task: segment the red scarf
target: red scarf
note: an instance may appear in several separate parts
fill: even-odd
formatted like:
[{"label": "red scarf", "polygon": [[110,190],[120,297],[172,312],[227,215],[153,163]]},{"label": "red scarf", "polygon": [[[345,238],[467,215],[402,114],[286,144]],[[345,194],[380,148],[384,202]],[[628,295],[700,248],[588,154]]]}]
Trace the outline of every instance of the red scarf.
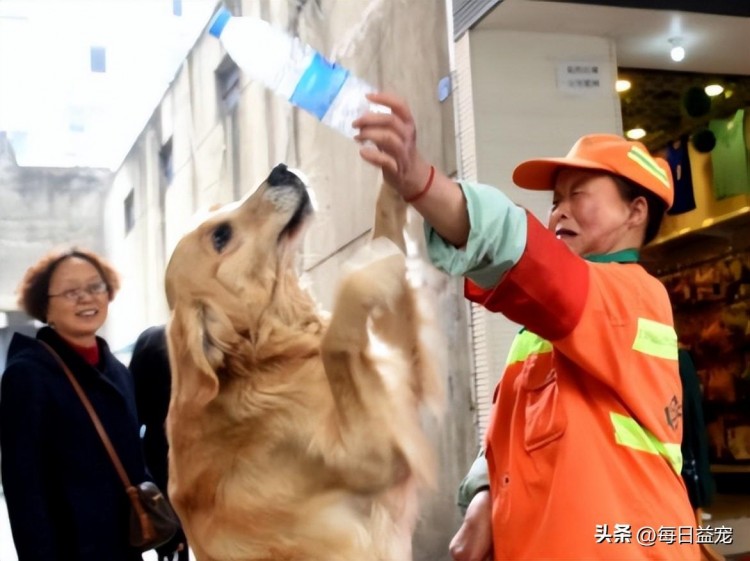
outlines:
[{"label": "red scarf", "polygon": [[85,347],[79,346],[74,344],[69,341],[66,341],[70,347],[74,349],[77,353],[81,355],[87,363],[93,366],[97,365],[99,361],[99,349],[97,343],[90,347]]}]

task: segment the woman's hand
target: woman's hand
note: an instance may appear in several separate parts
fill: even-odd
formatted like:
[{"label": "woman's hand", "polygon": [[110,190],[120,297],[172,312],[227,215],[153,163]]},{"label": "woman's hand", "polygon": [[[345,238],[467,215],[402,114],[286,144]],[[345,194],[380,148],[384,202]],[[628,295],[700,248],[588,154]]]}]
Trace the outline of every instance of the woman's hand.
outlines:
[{"label": "woman's hand", "polygon": [[477,493],[471,501],[468,507],[462,524],[450,543],[449,549],[453,561],[493,561],[492,541],[491,508],[491,498],[489,490],[484,490]]},{"label": "woman's hand", "polygon": [[354,139],[365,144],[359,151],[363,159],[382,169],[385,180],[397,190],[403,198],[408,199],[418,194],[426,183],[430,175],[430,166],[420,155],[416,146],[417,133],[415,124],[409,108],[403,99],[392,94],[380,93],[367,94],[368,100],[389,108],[392,113],[368,113],[353,122],[353,126],[361,131]]},{"label": "woman's hand", "polygon": [[366,95],[370,101],[387,107],[391,110],[391,114],[369,112],[353,122],[353,126],[361,131],[354,139],[364,144],[359,153],[365,161],[381,168],[385,180],[408,202],[417,210],[443,239],[459,248],[466,244],[470,227],[467,206],[462,189],[451,179],[424,160],[416,147],[417,137],[416,126],[410,110],[404,100],[392,94],[374,93]]}]

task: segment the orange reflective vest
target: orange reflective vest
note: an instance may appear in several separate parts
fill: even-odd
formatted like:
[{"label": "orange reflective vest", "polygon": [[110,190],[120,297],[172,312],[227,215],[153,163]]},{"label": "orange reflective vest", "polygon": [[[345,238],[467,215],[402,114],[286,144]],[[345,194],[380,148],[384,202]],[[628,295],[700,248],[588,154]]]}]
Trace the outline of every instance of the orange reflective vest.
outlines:
[{"label": "orange reflective vest", "polygon": [[[486,438],[492,507],[495,559],[576,560],[700,559],[692,511],[681,475],[682,395],[678,371],[677,342],[669,299],[663,285],[634,262],[589,262],[575,255],[529,214],[526,248],[521,258],[493,289],[485,290],[466,280],[466,297],[527,327],[514,340],[503,377],[497,387]],[[636,251],[607,256],[613,261],[635,261]]]}]

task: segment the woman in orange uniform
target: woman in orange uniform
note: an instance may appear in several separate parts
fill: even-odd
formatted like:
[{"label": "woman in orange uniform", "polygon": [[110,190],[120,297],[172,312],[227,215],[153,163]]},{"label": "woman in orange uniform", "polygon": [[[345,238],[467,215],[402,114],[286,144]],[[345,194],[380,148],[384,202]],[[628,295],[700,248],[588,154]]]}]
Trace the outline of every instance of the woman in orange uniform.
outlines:
[{"label": "woman in orange uniform", "polygon": [[491,497],[491,517],[484,515],[488,540],[477,544],[476,559],[487,558],[494,543],[494,559],[624,559],[698,560],[699,554],[694,533],[694,519],[681,476],[682,395],[677,366],[677,343],[668,296],[661,283],[636,263],[639,248],[656,234],[663,214],[673,201],[672,177],[665,161],[652,157],[643,145],[614,135],[587,135],[578,140],[565,158],[530,160],[517,166],[512,179],[521,187],[554,191],[548,228],[493,187],[467,182],[455,182],[425,161],[416,148],[416,130],[408,107],[394,95],[373,94],[370,100],[391,107],[391,114],[370,113],[355,121],[360,140],[372,143],[361,148],[361,157],[382,169],[385,177],[424,218],[430,260],[448,273],[466,276],[466,297],[525,326],[511,348],[505,372],[497,389],[485,443],[490,487],[474,500]]}]

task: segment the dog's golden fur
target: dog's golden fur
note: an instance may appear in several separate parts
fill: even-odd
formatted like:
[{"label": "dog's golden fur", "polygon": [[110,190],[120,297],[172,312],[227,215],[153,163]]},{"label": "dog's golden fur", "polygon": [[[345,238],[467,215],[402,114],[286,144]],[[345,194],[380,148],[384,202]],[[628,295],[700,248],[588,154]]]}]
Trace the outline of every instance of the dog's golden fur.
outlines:
[{"label": "dog's golden fur", "polygon": [[[420,427],[420,407],[439,395],[439,382],[429,360],[414,292],[406,281],[405,256],[383,237],[373,241],[341,281],[333,313],[328,321],[320,316],[313,300],[299,285],[294,265],[295,249],[311,210],[304,184],[283,166],[278,166],[252,196],[232,209],[218,212],[181,240],[172,255],[166,274],[167,293],[172,315],[168,331],[173,383],[167,426],[170,448],[170,494],[198,561],[405,561],[411,559],[411,539],[417,515],[418,485],[431,479],[431,449]],[[390,238],[403,249],[404,203],[386,186],[378,199],[375,233]]]}]

